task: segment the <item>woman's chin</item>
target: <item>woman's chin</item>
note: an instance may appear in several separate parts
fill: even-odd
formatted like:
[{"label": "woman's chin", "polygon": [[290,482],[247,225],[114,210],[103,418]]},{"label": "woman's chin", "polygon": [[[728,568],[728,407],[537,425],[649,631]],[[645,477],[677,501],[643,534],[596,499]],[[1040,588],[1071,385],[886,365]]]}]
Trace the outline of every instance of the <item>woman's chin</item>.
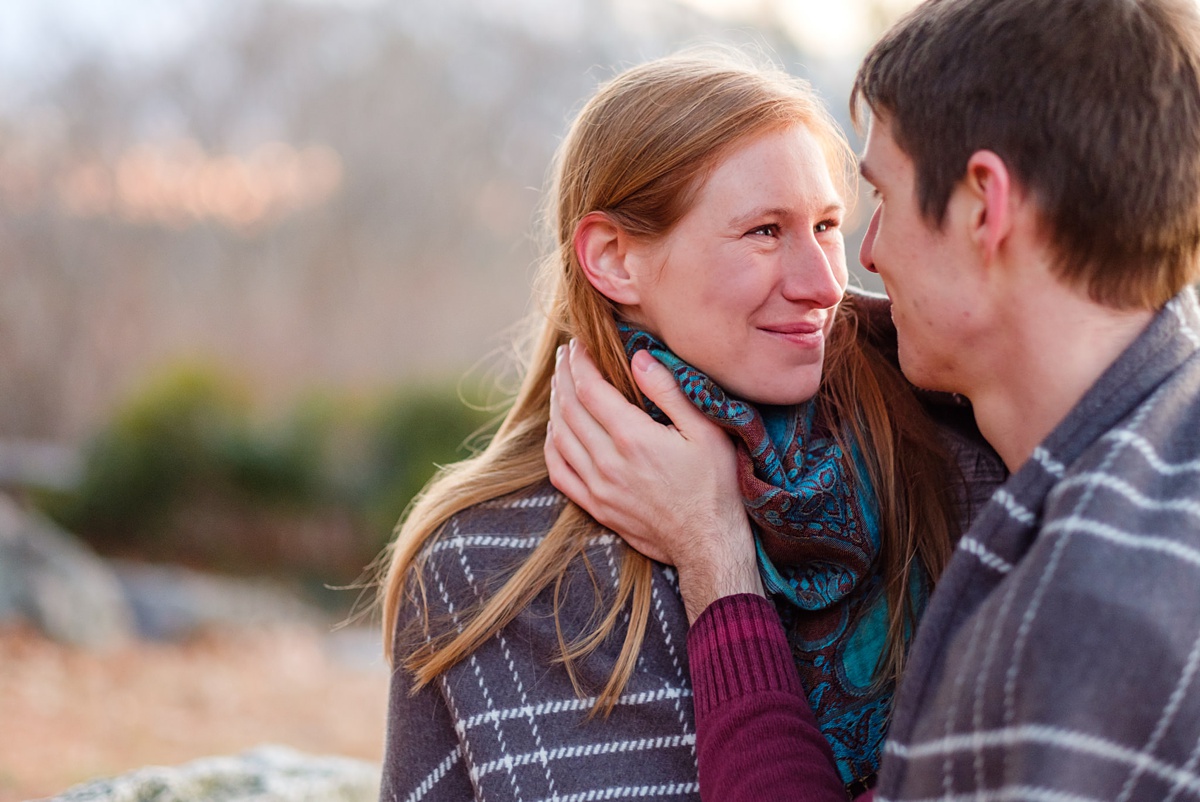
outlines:
[{"label": "woman's chin", "polygon": [[756,382],[750,380],[738,384],[746,389],[741,393],[725,388],[732,395],[757,406],[791,406],[807,402],[816,395],[820,384],[820,375],[810,379],[785,384],[779,382],[778,377]]}]

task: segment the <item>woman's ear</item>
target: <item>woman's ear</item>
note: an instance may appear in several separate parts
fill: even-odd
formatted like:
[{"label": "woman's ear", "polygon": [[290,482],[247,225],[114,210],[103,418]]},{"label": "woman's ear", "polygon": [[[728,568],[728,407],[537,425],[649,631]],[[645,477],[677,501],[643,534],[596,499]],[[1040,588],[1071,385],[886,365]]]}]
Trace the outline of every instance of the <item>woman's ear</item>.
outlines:
[{"label": "woman's ear", "polygon": [[627,268],[629,237],[607,214],[597,211],[585,215],[576,226],[573,243],[576,256],[588,280],[596,290],[615,303],[627,306],[638,304],[640,298],[635,277]]}]

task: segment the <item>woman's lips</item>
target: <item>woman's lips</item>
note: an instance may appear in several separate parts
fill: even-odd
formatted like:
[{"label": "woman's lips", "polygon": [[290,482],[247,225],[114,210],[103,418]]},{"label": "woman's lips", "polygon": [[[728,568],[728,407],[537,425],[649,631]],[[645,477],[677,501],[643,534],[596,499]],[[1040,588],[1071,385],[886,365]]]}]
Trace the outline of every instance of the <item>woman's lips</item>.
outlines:
[{"label": "woman's lips", "polygon": [[824,331],[824,321],[803,321],[797,322],[783,323],[764,325],[758,328],[768,334],[805,347],[815,347],[823,344],[825,338]]}]

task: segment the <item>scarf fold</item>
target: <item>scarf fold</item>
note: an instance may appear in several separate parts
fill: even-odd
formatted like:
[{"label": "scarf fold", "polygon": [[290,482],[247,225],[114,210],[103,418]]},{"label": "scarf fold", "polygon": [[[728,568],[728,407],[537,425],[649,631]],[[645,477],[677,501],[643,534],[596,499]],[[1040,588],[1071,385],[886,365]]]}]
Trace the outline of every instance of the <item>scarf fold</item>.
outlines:
[{"label": "scarf fold", "polygon": [[[766,588],[802,610],[824,610],[849,596],[873,569],[879,548],[878,514],[865,465],[856,446],[851,449],[852,476],[848,476],[847,460],[836,438],[816,425],[816,404],[810,401],[793,407],[756,407],[730,396],[702,372],[684,362],[654,336],[625,324],[618,325],[628,356],[645,349],[672,371],[681,389],[696,407],[738,441],[738,481],[755,534],[760,569]],[[650,414],[660,422],[669,422],[664,413],[647,401]]]},{"label": "scarf fold", "polygon": [[[891,707],[891,683],[875,683],[875,672],[887,641],[887,609],[877,562],[881,543],[878,506],[859,445],[845,432],[836,438],[830,422],[818,420],[816,403],[810,401],[791,407],[757,407],[728,395],[702,372],[683,361],[654,336],[624,323],[617,324],[628,358],[645,349],[672,372],[681,390],[700,411],[730,434],[737,444],[738,481],[755,537],[759,571],[783,618],[803,685],[846,784],[870,775],[877,770]],[[914,582],[913,593],[918,612],[923,606],[926,583]],[[646,399],[646,410],[661,423],[671,422],[663,412]],[[851,451],[847,457],[839,440]]]}]

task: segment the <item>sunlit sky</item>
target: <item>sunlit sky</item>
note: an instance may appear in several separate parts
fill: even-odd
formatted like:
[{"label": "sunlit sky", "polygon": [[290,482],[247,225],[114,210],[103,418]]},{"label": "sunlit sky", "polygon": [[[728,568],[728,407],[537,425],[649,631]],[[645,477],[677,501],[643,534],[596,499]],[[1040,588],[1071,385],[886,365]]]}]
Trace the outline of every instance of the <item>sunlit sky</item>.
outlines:
[{"label": "sunlit sky", "polygon": [[[72,40],[117,43],[125,51],[149,56],[184,44],[208,4],[205,0],[105,0],[4,0],[0,5],[0,68],[24,67],[44,47],[51,30],[59,41],[51,44],[70,47]],[[714,17],[734,23],[750,22],[768,12],[783,20],[794,37],[813,55],[835,57],[860,53],[869,42],[868,0],[675,0]],[[565,0],[495,0],[497,8],[508,6],[514,13],[530,12],[540,17],[539,7],[557,4]],[[916,4],[917,0],[875,0],[874,4],[890,13],[898,13]],[[346,4],[368,4],[382,0],[294,0],[298,2],[336,2]]]},{"label": "sunlit sky", "polygon": [[[684,4],[718,18],[734,21],[747,21],[766,13],[773,14],[783,21],[790,35],[808,52],[816,56],[831,58],[854,56],[866,50],[873,34],[869,22],[869,4],[863,0],[679,0]],[[920,0],[878,0],[874,4],[890,16],[895,17],[917,4]]]}]

